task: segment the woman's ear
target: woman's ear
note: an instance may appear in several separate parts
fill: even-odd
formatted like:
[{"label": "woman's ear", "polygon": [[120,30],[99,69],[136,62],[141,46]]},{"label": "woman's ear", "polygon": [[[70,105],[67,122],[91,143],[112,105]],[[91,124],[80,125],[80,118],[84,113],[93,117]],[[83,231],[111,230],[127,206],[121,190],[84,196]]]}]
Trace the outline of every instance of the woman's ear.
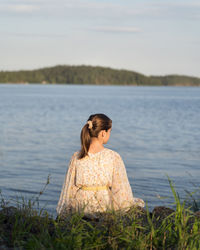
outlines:
[{"label": "woman's ear", "polygon": [[106,134],[105,130],[102,130],[102,137],[105,137],[106,135]]},{"label": "woman's ear", "polygon": [[98,138],[102,138],[103,136],[103,130],[101,130],[98,135]]}]

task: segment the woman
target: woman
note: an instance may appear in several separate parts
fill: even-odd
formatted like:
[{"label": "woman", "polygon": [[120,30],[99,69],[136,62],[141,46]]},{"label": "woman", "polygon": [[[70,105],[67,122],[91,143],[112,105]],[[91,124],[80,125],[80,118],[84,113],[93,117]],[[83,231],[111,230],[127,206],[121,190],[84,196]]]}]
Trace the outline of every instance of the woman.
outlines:
[{"label": "woman", "polygon": [[144,201],[133,197],[132,191],[128,179],[125,167],[122,159],[118,153],[110,149],[104,147],[103,145],[107,143],[109,139],[112,126],[112,120],[104,114],[94,114],[91,115],[82,129],[81,134],[81,150],[73,154],[65,178],[57,208],[57,213],[60,215],[74,211],[83,212],[86,217],[97,218],[99,213],[108,211],[112,209],[116,210],[123,209],[127,211],[130,207],[135,205],[144,207]]}]

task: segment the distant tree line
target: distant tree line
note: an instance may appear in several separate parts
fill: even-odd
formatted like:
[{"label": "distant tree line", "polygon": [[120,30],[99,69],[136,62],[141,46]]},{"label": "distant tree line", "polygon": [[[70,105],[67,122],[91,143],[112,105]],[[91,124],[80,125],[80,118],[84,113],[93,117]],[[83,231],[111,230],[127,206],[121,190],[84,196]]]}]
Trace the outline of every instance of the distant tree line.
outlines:
[{"label": "distant tree line", "polygon": [[8,71],[0,71],[0,83],[31,83],[66,84],[83,84],[106,85],[132,85],[163,86],[200,86],[200,78],[178,75],[156,76],[146,76],[142,74],[132,71],[124,70],[118,70],[110,68],[97,66],[97,67],[81,65],[81,66],[58,65],[58,66],[32,70]]}]

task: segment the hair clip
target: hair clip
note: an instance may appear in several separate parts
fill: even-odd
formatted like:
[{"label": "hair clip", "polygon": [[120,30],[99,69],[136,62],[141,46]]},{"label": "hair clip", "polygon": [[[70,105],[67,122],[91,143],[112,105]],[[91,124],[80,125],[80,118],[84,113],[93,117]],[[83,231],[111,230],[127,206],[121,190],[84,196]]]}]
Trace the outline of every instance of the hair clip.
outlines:
[{"label": "hair clip", "polygon": [[89,124],[88,128],[91,129],[93,126],[92,121],[90,120],[88,121],[87,122],[88,126]]}]

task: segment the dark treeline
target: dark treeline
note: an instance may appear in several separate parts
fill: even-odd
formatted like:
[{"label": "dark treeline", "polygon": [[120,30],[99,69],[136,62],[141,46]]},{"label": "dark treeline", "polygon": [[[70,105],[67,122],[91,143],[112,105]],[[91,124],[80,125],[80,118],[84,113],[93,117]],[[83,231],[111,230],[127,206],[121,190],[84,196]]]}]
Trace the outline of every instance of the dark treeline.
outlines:
[{"label": "dark treeline", "polygon": [[146,76],[142,74],[136,72],[125,70],[118,70],[110,68],[97,66],[97,67],[81,65],[82,66],[58,65],[58,66],[39,69],[33,70],[9,71],[0,71],[0,83],[43,83],[77,84],[84,84],[107,85],[129,85],[170,86],[200,86],[200,78],[178,75],[156,76]]}]

